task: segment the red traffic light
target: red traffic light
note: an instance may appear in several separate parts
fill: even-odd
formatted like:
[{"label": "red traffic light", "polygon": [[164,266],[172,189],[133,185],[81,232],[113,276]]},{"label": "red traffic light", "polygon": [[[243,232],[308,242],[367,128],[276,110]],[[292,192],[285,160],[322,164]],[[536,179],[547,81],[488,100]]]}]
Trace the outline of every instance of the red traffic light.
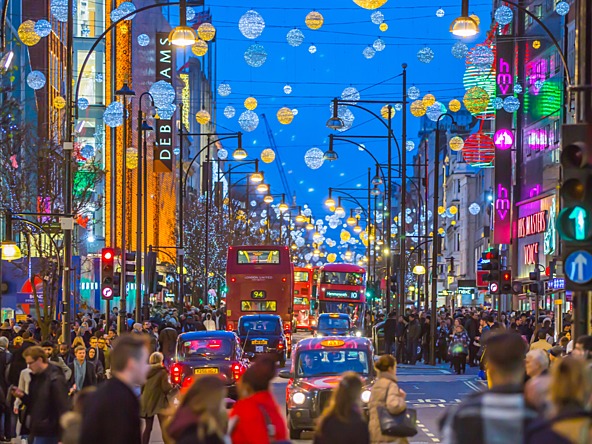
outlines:
[{"label": "red traffic light", "polygon": [[114,258],[114,250],[111,248],[103,248],[102,251],[102,260],[105,261],[112,261]]},{"label": "red traffic light", "polygon": [[504,272],[502,276],[502,280],[507,281],[511,280],[511,273],[507,272]]}]

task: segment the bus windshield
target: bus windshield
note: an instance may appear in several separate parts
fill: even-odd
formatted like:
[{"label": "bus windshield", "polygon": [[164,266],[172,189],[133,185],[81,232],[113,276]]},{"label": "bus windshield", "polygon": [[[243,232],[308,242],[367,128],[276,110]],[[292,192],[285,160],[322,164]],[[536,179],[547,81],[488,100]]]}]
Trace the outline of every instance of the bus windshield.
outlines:
[{"label": "bus windshield", "polygon": [[321,283],[326,284],[342,285],[357,286],[362,286],[364,283],[364,273],[346,272],[323,271],[321,277]]},{"label": "bus windshield", "polygon": [[318,328],[322,330],[323,329],[350,329],[350,319],[342,317],[320,316],[319,321]]},{"label": "bus windshield", "polygon": [[308,282],[309,278],[309,272],[305,271],[295,271],[294,274],[294,282]]}]

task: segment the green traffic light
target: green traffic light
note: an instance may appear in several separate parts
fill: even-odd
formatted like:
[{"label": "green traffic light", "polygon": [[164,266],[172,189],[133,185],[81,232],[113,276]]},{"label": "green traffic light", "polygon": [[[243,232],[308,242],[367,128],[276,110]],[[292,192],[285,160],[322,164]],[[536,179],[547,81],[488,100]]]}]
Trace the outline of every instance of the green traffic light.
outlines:
[{"label": "green traffic light", "polygon": [[586,241],[592,239],[592,224],[590,224],[590,215],[587,209],[578,205],[579,206],[566,207],[559,214],[557,226],[561,238],[568,241]]}]

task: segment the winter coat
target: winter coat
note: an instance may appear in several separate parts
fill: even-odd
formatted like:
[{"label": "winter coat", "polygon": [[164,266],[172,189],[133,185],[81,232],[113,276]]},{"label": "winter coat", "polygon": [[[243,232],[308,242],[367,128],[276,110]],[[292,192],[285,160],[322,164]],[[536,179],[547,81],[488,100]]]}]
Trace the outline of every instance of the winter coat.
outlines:
[{"label": "winter coat", "polygon": [[169,406],[167,395],[173,390],[173,386],[169,382],[167,370],[160,364],[153,364],[148,373],[146,382],[142,389],[140,400],[140,417],[152,417],[161,412]]},{"label": "winter coat", "polygon": [[[207,433],[208,423],[201,417],[194,413],[186,407],[181,407],[176,412],[167,429],[168,435],[174,440],[175,444],[224,444],[224,441],[214,432]],[[216,426],[212,424],[212,428]],[[200,429],[198,433],[198,425]]]},{"label": "winter coat", "polygon": [[385,321],[384,326],[384,337],[385,341],[393,341],[395,337],[396,333],[397,320],[394,318],[389,318]]},{"label": "winter coat", "polygon": [[414,320],[409,323],[408,328],[408,339],[411,340],[416,340],[420,338],[421,336],[421,326],[419,322],[420,321]]},{"label": "winter coat", "polygon": [[327,417],[323,422],[321,430],[315,433],[313,444],[332,444],[336,443],[343,444],[370,444],[370,439],[367,425],[359,411],[352,411],[347,421],[343,422],[334,415]]},{"label": "winter coat", "polygon": [[525,443],[529,444],[575,444],[588,443],[592,442],[592,413],[576,408],[569,408],[568,411],[563,412],[551,419],[541,419],[533,422],[527,431]]},{"label": "winter coat", "polygon": [[271,392],[267,391],[261,391],[238,401],[234,406],[230,414],[230,421],[235,423],[231,433],[232,444],[270,444],[266,419],[262,411],[266,412],[270,422],[275,428],[275,441],[288,440],[288,434],[285,416],[277,404]]},{"label": "winter coat", "polygon": [[178,334],[176,330],[170,327],[167,327],[160,332],[159,339],[160,349],[166,359],[172,358],[175,354],[176,342]]},{"label": "winter coat", "polygon": [[466,332],[464,331],[460,333],[454,333],[449,346],[449,354],[453,356],[459,356],[462,354],[468,354],[469,338]]},{"label": "winter coat", "polygon": [[385,443],[408,444],[407,438],[401,437],[393,437],[382,435],[377,409],[380,406],[386,407],[389,412],[394,415],[402,413],[406,408],[406,400],[401,396],[395,375],[385,372],[379,372],[378,378],[372,389],[369,404],[369,423],[370,439],[373,444],[380,443]]}]

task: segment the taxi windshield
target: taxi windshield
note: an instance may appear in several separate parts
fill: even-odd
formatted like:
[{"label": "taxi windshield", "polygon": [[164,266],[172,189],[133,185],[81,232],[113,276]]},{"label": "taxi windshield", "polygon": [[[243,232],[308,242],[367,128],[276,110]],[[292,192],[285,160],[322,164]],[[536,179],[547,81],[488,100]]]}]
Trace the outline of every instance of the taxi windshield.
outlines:
[{"label": "taxi windshield", "polygon": [[231,344],[228,340],[208,338],[196,339],[182,341],[179,345],[179,354],[181,359],[194,358],[201,358],[224,357],[229,356],[231,352]]},{"label": "taxi windshield", "polygon": [[341,317],[319,316],[318,327],[320,329],[350,329],[350,323],[348,318]]},{"label": "taxi windshield", "polygon": [[249,334],[251,335],[255,333],[260,334],[267,334],[271,335],[280,333],[280,324],[277,319],[257,320],[252,320],[241,318],[239,321],[239,335],[245,335]]},{"label": "taxi windshield", "polygon": [[353,371],[361,375],[368,375],[369,371],[367,351],[352,349],[342,350],[314,350],[304,351],[300,353],[296,367],[296,375],[299,377],[312,377],[324,375],[337,375],[347,371]]}]

